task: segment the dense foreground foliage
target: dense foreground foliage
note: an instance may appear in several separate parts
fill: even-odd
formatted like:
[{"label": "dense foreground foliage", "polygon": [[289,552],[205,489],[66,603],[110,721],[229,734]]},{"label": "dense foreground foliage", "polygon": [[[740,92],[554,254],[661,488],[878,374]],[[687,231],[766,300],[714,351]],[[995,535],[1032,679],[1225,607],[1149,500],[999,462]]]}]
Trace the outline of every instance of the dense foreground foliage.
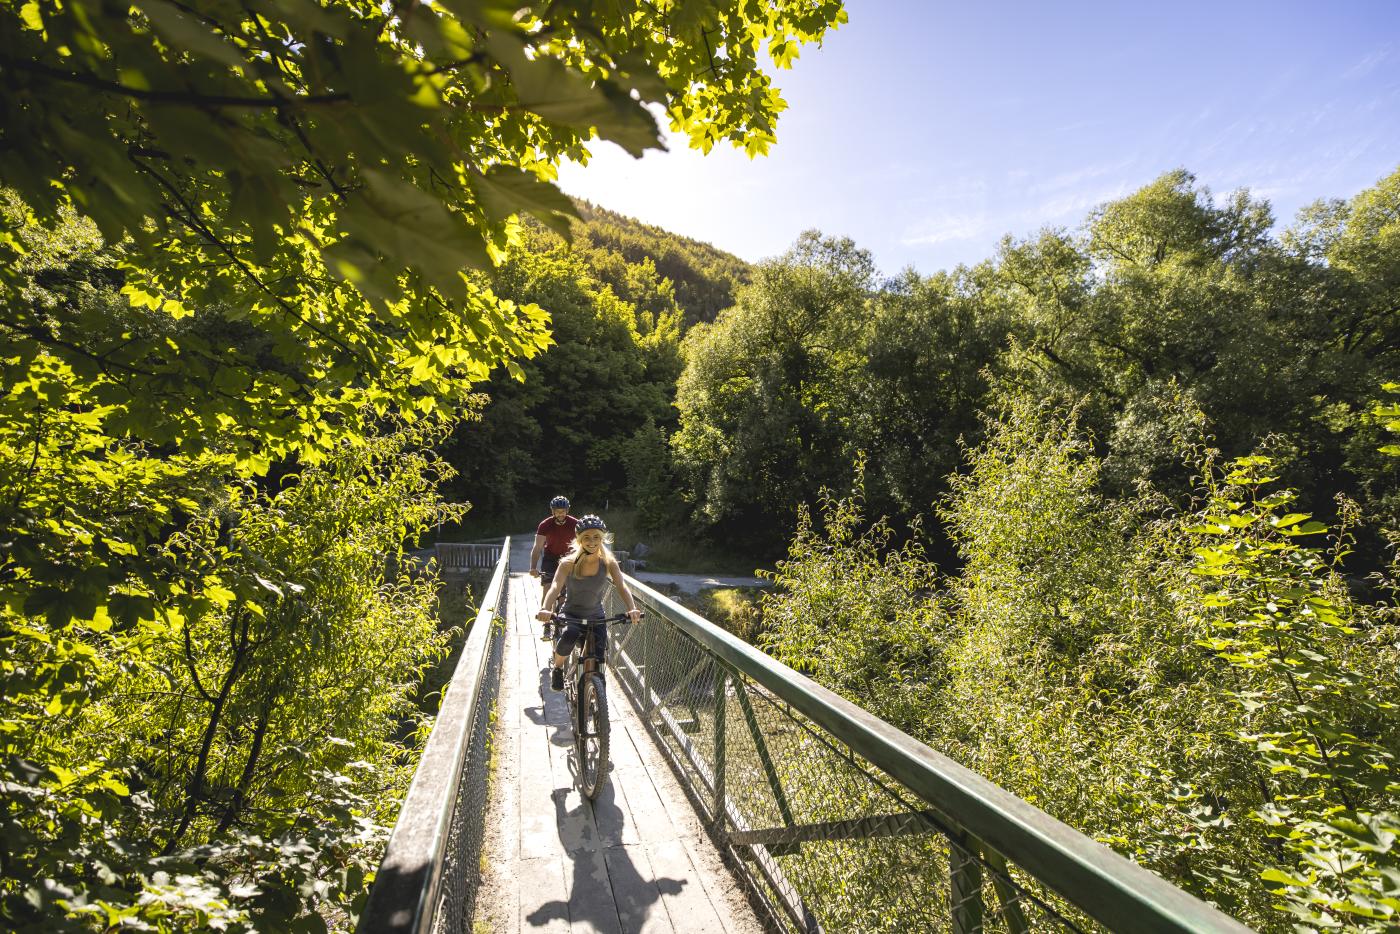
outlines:
[{"label": "dense foreground foliage", "polygon": [[[5,887],[0,912],[8,929],[102,928],[133,921],[173,928],[250,926],[290,931],[324,928],[321,906],[353,911],[377,857],[376,845],[405,787],[405,748],[394,738],[410,714],[421,671],[446,648],[436,620],[434,583],[408,575],[394,558],[406,539],[461,511],[443,505],[435,489],[445,466],[420,452],[433,438],[421,427],[341,443],[317,463],[263,485],[232,479],[232,456],[165,456],[109,435],[113,407],[83,403],[82,384],[70,368],[50,359],[10,390],[0,422],[0,489],[12,511],[0,675],[7,710],[0,740],[8,777],[0,820]],[[64,588],[48,582],[60,567],[86,580]]]},{"label": "dense foreground foliage", "polygon": [[770,146],[782,101],[757,56],[785,64],[845,17],[837,0],[586,5],[479,2],[383,4],[344,0],[223,2],[4,0],[0,23],[0,425],[0,929],[316,930],[351,924],[402,791],[421,673],[442,653],[433,582],[404,573],[401,549],[427,527],[461,515],[438,497],[448,467],[431,453],[454,423],[480,411],[476,387],[500,369],[513,375],[551,343],[548,310],[499,293],[522,282],[546,300],[590,305],[620,348],[639,335],[617,300],[532,285],[538,269],[496,269],[523,246],[523,213],[562,232],[578,209],[550,183],[561,158],[586,159],[591,140],[610,140],[634,154],[662,145],[654,111],[701,150],[726,140],[756,155]]},{"label": "dense foreground foliage", "polygon": [[940,511],[963,563],[959,574],[941,575],[914,538],[899,546],[888,523],[866,521],[862,496],[826,499],[820,517],[804,514],[788,555],[774,574],[779,589],[763,601],[764,640],[771,650],[867,709],[1263,931],[1354,929],[1391,930],[1400,916],[1400,704],[1400,628],[1393,564],[1376,600],[1359,600],[1339,567],[1356,531],[1346,524],[1330,529],[1300,511],[1266,456],[1248,456],[1220,466],[1200,444],[1178,448],[1196,476],[1191,505],[1180,512],[1146,487],[1126,499],[1104,495],[1104,465],[1074,417],[1022,405],[995,419]]}]

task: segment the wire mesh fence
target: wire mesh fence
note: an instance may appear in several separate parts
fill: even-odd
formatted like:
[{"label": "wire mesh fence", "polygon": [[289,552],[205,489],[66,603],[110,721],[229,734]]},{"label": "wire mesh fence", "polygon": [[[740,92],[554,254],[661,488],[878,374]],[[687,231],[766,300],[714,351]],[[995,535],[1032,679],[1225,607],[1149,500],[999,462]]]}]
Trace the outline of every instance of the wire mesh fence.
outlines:
[{"label": "wire mesh fence", "polygon": [[[629,582],[648,619],[612,646],[611,671],[637,707],[654,738],[775,924],[786,930],[808,932],[909,932],[1174,931],[1244,931],[1248,929],[990,784],[975,785],[985,800],[954,814],[857,752],[852,737],[892,733],[906,748],[919,745],[873,718],[821,699],[826,692],[801,675],[760,654],[641,584]],[[948,777],[965,782],[961,768],[928,751],[922,762],[903,772],[929,788]],[[992,829],[1017,820],[999,838],[1029,840],[1023,852],[995,849],[970,831],[968,822]],[[1065,865],[1046,864],[1045,853],[1065,852]]]},{"label": "wire mesh fence", "polygon": [[482,856],[490,765],[491,721],[499,691],[508,595],[509,541],[507,537],[441,705],[436,722],[405,800],[357,928],[361,932],[404,932],[441,934],[470,930],[477,895],[482,881]]},{"label": "wire mesh fence", "polygon": [[438,909],[434,913],[433,934],[470,931],[478,891],[482,883],[482,851],[488,802],[492,728],[499,688],[505,636],[508,586],[501,586],[493,607],[483,606],[475,624],[490,626],[486,657],[481,666],[480,685],[471,714],[471,726],[443,857]]}]

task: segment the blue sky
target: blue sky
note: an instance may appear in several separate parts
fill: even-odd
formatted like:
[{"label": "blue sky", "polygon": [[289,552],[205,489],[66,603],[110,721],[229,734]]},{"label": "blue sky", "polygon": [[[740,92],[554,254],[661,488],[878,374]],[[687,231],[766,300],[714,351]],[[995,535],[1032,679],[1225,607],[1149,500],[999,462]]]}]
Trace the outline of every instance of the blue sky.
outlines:
[{"label": "blue sky", "polygon": [[703,157],[680,140],[637,161],[610,145],[599,145],[589,166],[564,165],[559,182],[566,192],[755,260],[782,253],[806,227],[850,237],[873,254],[886,274],[911,265],[925,274],[989,257],[1003,235],[1028,236],[1045,226],[1076,227],[1094,205],[1129,193],[1171,168],[1185,167],[1218,194],[1245,187],[1271,201],[1283,225],[1304,205],[1321,197],[1349,197],[1400,166],[1400,0],[1295,2],[1244,0],[1148,2],[942,2],[848,0],[849,22],[776,77],[787,103],[770,156],[753,160],[727,148]]}]

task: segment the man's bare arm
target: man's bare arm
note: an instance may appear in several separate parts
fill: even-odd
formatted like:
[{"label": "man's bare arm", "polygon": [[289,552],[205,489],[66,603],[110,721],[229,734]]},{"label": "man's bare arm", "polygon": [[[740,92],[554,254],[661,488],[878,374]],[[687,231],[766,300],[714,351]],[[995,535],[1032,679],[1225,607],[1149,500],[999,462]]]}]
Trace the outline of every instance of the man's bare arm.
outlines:
[{"label": "man's bare arm", "polygon": [[529,572],[532,577],[538,577],[540,573],[538,564],[539,558],[544,548],[546,541],[545,536],[536,534],[533,548],[530,557],[530,563]]}]

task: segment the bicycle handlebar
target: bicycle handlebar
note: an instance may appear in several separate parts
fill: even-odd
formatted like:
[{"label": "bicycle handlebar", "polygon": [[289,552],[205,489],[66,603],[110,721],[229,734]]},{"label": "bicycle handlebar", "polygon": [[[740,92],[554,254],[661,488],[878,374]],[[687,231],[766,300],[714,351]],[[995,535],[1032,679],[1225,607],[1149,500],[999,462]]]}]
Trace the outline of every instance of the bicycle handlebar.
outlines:
[{"label": "bicycle handlebar", "polygon": [[[553,619],[559,621],[585,624],[592,625],[625,622],[630,623],[631,621],[628,614],[621,614],[609,617],[596,619],[574,618],[561,612],[553,614]],[[644,612],[640,616],[642,617],[646,616]]]}]

